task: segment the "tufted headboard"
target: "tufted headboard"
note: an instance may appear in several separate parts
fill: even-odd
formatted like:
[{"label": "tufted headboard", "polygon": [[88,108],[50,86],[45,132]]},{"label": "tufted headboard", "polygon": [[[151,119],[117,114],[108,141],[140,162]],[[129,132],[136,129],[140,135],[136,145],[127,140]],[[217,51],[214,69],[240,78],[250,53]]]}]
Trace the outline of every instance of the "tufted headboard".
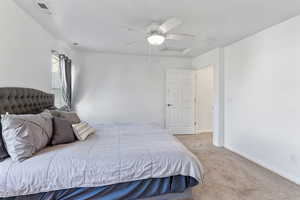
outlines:
[{"label": "tufted headboard", "polygon": [[11,114],[32,114],[41,112],[45,109],[50,108],[54,106],[54,95],[52,94],[48,94],[44,92],[34,89],[26,88],[4,87],[5,88],[0,88],[0,114],[4,114],[7,112]]}]

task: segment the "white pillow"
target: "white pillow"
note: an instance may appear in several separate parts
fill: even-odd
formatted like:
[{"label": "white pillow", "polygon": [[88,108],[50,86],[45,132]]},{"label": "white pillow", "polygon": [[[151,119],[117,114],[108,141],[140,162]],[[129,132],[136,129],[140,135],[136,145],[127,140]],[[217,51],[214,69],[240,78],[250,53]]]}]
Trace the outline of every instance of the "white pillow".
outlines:
[{"label": "white pillow", "polygon": [[86,122],[81,122],[77,124],[72,124],[73,130],[77,139],[81,141],[85,140],[88,136],[96,132],[97,131]]}]

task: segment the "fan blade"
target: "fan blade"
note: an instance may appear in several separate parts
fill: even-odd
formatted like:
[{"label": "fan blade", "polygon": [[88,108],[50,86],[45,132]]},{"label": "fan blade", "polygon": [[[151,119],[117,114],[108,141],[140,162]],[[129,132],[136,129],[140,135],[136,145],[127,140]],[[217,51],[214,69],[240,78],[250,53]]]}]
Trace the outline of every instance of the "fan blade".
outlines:
[{"label": "fan blade", "polygon": [[190,48],[181,49],[171,48],[165,47],[161,49],[160,50],[160,51],[165,52],[173,52],[182,53],[180,54],[185,55],[189,53],[192,49]]},{"label": "fan blade", "polygon": [[166,37],[166,39],[173,40],[181,40],[193,38],[195,37],[195,35],[187,34],[167,34]]},{"label": "fan blade", "polygon": [[142,41],[132,41],[134,42],[129,42],[124,45],[127,46],[132,46],[139,43],[140,42]]},{"label": "fan blade", "polygon": [[184,55],[188,54],[192,49],[191,48],[187,48],[183,50],[182,53]]},{"label": "fan blade", "polygon": [[159,26],[160,31],[162,31],[162,33],[166,33],[170,31],[172,29],[176,27],[181,24],[182,24],[182,21],[176,18],[171,18],[167,20],[164,23]]},{"label": "fan blade", "polygon": [[145,34],[147,32],[144,30],[139,28],[133,27],[123,26],[123,28],[130,32],[134,32],[141,33]]},{"label": "fan blade", "polygon": [[173,51],[175,50],[165,47],[163,48],[161,48],[160,51]]}]

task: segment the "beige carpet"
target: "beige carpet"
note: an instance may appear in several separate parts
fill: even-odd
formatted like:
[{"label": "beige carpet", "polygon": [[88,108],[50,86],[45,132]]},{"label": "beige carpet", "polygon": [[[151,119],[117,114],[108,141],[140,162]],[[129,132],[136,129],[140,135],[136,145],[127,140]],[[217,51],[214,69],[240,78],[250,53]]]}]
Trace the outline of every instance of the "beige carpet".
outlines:
[{"label": "beige carpet", "polygon": [[205,184],[194,188],[193,191],[194,200],[300,200],[300,186],[299,186],[244,158],[230,151],[223,148],[219,148],[212,145],[212,134],[208,133],[195,135],[179,135],[177,136],[199,159],[202,163],[205,169]]}]

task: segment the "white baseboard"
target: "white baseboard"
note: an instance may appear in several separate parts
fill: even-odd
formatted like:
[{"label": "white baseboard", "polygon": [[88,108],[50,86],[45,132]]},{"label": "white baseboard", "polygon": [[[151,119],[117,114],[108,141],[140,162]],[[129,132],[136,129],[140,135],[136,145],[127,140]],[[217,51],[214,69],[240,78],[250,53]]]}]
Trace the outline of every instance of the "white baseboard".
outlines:
[{"label": "white baseboard", "polygon": [[231,147],[227,145],[224,146],[224,147],[233,152],[240,155],[253,162],[275,173],[282,177],[287,179],[299,185],[300,185],[300,177],[296,177],[284,171],[273,166],[268,165],[268,164],[263,161],[248,155],[249,154],[236,150],[236,149]]},{"label": "white baseboard", "polygon": [[201,130],[197,129],[196,132],[198,134],[204,133],[213,132],[212,130]]}]

